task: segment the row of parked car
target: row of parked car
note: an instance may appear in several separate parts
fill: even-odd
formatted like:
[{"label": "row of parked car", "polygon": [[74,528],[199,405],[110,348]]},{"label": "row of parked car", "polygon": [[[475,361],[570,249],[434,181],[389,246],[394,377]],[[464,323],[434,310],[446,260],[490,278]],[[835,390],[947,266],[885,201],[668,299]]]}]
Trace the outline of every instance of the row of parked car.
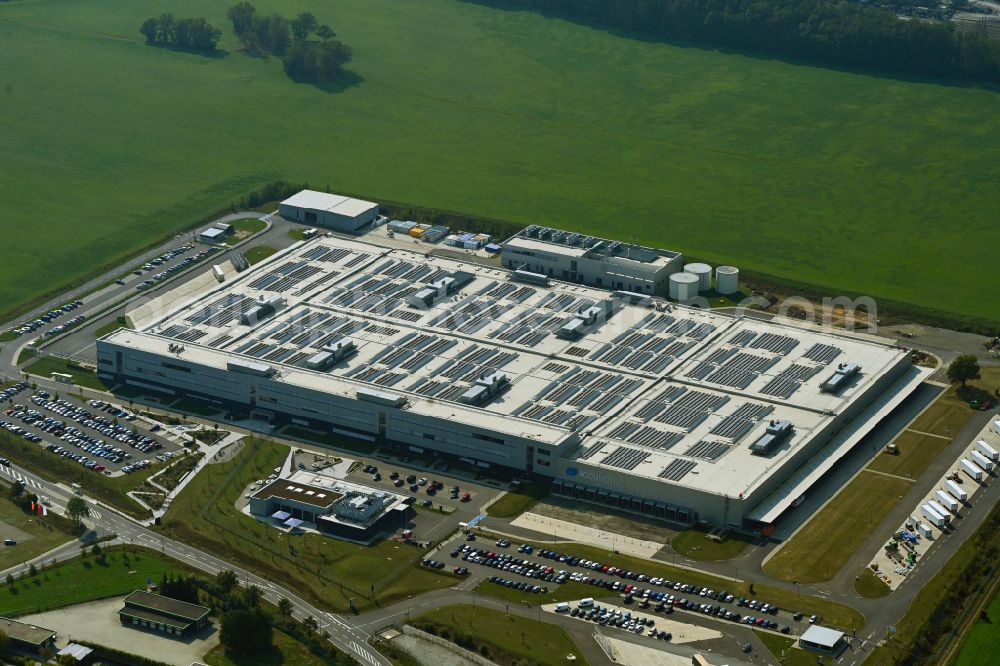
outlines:
[{"label": "row of parked car", "polygon": [[75,300],[51,311],[34,320],[24,323],[19,326],[12,329],[12,332],[18,335],[23,335],[37,330],[41,328],[46,324],[83,305],[83,300]]},{"label": "row of parked car", "polygon": [[[168,277],[172,274],[185,268],[190,264],[197,261],[210,254],[219,251],[219,248],[211,247],[185,258],[180,262],[164,270],[153,275],[151,279],[146,279],[135,286],[136,290],[143,290]],[[135,274],[140,275],[146,270],[151,270],[170,259],[163,260],[163,257],[172,257],[175,250],[164,255],[143,266],[142,269],[134,271]]]},{"label": "row of parked car", "polygon": [[45,336],[53,336],[64,332],[80,324],[86,320],[86,315],[80,314],[66,321],[64,324],[58,325],[45,332]]},{"label": "row of parked car", "polygon": [[616,627],[639,635],[646,634],[650,637],[668,641],[672,640],[672,634],[664,630],[656,630],[654,619],[633,615],[631,611],[618,608],[594,605],[592,600],[585,600],[590,602],[591,607],[578,607],[570,609],[568,604],[562,603],[556,606],[556,612],[568,612],[571,616],[594,622],[604,626]]},{"label": "row of parked car", "polygon": [[556,571],[553,567],[531,561],[527,559],[516,557],[509,553],[499,553],[462,544],[460,548],[451,551],[451,557],[460,557],[464,561],[485,566],[523,576],[530,579],[535,579],[546,582],[561,584],[567,581],[569,577],[569,573],[565,571]]},{"label": "row of parked car", "polygon": [[194,248],[194,244],[188,243],[166,252],[148,262],[134,272],[136,275],[140,275],[145,271],[150,271],[163,264],[168,262],[173,258],[189,251]]},{"label": "row of parked car", "polygon": [[1,391],[0,392],[0,401],[4,401],[9,402],[17,395],[28,388],[28,384],[24,382],[19,382]]},{"label": "row of parked car", "polygon": [[96,460],[93,460],[81,454],[75,453],[71,450],[55,444],[50,444],[45,448],[51,452],[83,465],[87,468],[99,473],[106,471],[106,467]]},{"label": "row of parked car", "polygon": [[0,421],[0,427],[16,435],[21,436],[29,441],[35,442],[39,442],[43,439],[40,436],[36,435],[13,423],[6,421]]}]

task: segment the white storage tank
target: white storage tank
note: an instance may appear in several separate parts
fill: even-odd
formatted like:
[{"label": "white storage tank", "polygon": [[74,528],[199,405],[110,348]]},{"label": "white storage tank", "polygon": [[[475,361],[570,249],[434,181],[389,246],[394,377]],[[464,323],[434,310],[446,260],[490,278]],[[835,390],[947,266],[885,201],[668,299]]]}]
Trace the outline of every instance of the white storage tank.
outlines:
[{"label": "white storage tank", "polygon": [[669,294],[671,298],[681,302],[686,302],[698,295],[699,287],[699,277],[693,274],[685,272],[672,274],[669,278]]},{"label": "white storage tank", "polygon": [[699,292],[704,292],[711,289],[712,266],[704,263],[689,263],[684,266],[684,272],[692,274],[698,277],[699,281]]},{"label": "white storage tank", "polygon": [[720,294],[727,295],[739,292],[739,269],[733,266],[719,266],[716,270],[716,291]]}]

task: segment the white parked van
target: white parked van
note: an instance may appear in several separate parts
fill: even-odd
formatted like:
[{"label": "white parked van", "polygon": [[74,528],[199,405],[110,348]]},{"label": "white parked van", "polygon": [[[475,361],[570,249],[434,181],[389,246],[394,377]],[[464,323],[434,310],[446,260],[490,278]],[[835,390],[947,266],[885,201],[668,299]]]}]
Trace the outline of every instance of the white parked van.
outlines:
[{"label": "white parked van", "polygon": [[581,608],[588,608],[594,606],[594,598],[585,598],[580,601],[578,605]]},{"label": "white parked van", "polygon": [[569,612],[570,608],[569,604],[565,602],[557,603],[554,610],[558,613]]}]

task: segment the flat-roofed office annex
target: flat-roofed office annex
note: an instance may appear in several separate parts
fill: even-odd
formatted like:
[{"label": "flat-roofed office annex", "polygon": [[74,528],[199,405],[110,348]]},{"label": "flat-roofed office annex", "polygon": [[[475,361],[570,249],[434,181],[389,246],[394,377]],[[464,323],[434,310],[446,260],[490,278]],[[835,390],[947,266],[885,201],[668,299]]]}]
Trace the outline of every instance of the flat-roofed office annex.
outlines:
[{"label": "flat-roofed office annex", "polygon": [[[516,283],[506,270],[352,240],[321,238],[294,245],[223,284],[182,300],[137,330],[119,330],[98,340],[99,373],[135,387],[185,394],[261,416],[368,438],[384,438],[389,444],[452,456],[481,467],[498,466],[551,479],[557,491],[638,509],[681,520],[699,519],[736,525],[860,413],[899,383],[911,365],[904,350],[877,341],[785,322],[766,321],[624,297],[603,290],[558,282],[545,286]],[[767,455],[752,453],[749,445],[763,437],[772,421],[790,421],[794,429]],[[819,388],[843,362],[859,364],[863,370],[834,395]],[[590,312],[583,327],[568,337],[560,331],[582,312]],[[275,311],[259,320],[244,315],[270,303]]]}]

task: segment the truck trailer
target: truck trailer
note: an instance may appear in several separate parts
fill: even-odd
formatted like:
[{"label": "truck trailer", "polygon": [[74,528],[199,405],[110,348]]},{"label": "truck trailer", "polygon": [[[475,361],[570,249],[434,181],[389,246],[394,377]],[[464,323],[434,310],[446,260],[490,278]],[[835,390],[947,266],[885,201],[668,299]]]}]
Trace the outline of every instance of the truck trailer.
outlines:
[{"label": "truck trailer", "polygon": [[956,482],[948,479],[945,483],[946,489],[950,494],[962,502],[966,501],[968,498],[968,493],[960,486]]},{"label": "truck trailer", "polygon": [[946,491],[942,490],[937,490],[935,494],[938,501],[952,513],[958,514],[960,503]]},{"label": "truck trailer", "polygon": [[929,506],[940,515],[941,515],[945,522],[945,524],[950,524],[952,516],[950,512],[943,506],[938,502],[931,498],[928,502]]},{"label": "truck trailer", "polygon": [[985,475],[984,470],[974,463],[966,459],[960,461],[960,468],[972,478],[978,481],[982,481]]},{"label": "truck trailer", "polygon": [[921,508],[924,516],[929,522],[939,528],[943,528],[946,523],[944,517],[942,516],[928,504],[924,504]]},{"label": "truck trailer", "polygon": [[930,527],[921,521],[918,526],[920,533],[926,538],[932,538],[932,531]]},{"label": "truck trailer", "polygon": [[995,462],[1000,460],[1000,452],[999,452],[984,440],[981,439],[976,442],[976,447],[978,451],[991,460]]},{"label": "truck trailer", "polygon": [[981,467],[988,472],[993,470],[996,464],[988,457],[977,450],[973,450],[971,453],[970,458]]}]

